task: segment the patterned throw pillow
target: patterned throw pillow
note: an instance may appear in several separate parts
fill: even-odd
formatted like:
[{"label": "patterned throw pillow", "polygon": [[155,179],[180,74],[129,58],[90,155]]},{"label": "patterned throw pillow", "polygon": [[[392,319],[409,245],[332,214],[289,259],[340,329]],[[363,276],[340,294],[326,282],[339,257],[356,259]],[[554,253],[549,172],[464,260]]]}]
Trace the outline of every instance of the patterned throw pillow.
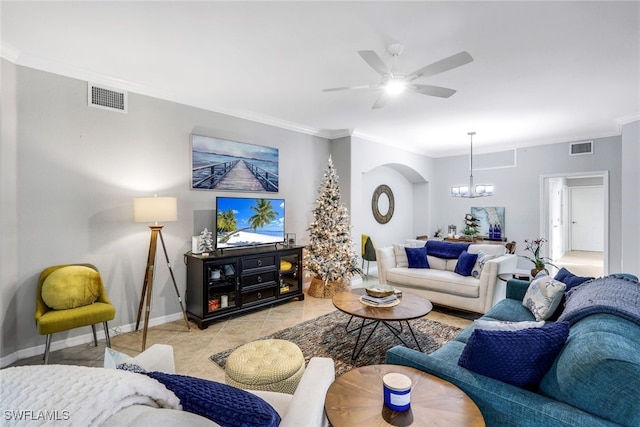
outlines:
[{"label": "patterned throw pillow", "polygon": [[122,370],[136,373],[145,374],[147,371],[139,365],[134,363],[132,363],[125,362],[117,365],[115,369]]},{"label": "patterned throw pillow", "polygon": [[541,272],[535,278],[528,287],[524,298],[522,304],[529,309],[537,321],[546,320],[551,317],[560,303],[566,287],[564,283],[560,282],[549,277],[548,275]]},{"label": "patterned throw pillow", "polygon": [[466,250],[460,253],[454,272],[463,276],[471,276],[472,270],[477,260],[478,256],[477,254],[470,254]]},{"label": "patterned throw pillow", "polygon": [[494,255],[489,255],[479,250],[477,254],[477,259],[471,273],[472,277],[479,279],[486,262],[497,257]]},{"label": "patterned throw pillow", "polygon": [[408,268],[430,268],[427,258],[427,248],[423,247],[415,248],[405,247],[405,250],[408,261]]},{"label": "patterned throw pillow", "polygon": [[458,361],[458,365],[477,373],[523,388],[537,385],[549,370],[566,342],[569,332],[569,322],[557,322],[548,324],[539,328],[531,328],[515,331],[507,331],[475,329],[470,336]]},{"label": "patterned throw pillow", "polygon": [[134,357],[128,355],[117,351],[111,348],[105,348],[104,361],[104,368],[111,369],[123,369],[123,365],[136,365],[146,371],[159,371],[167,373],[175,373],[175,368],[173,352],[173,347],[165,344],[154,344],[143,352]]},{"label": "patterned throw pillow", "polygon": [[156,372],[149,372],[145,374],[157,380],[175,394],[180,400],[183,410],[203,416],[221,425],[231,427],[275,427],[280,424],[281,418],[274,408],[261,398],[244,390],[217,382],[194,377]]}]

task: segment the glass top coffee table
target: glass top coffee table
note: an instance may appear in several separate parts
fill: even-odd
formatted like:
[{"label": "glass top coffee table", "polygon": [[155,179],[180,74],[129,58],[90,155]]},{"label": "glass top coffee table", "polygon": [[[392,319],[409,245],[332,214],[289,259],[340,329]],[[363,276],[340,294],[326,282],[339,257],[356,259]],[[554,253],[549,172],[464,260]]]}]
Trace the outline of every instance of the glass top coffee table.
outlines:
[{"label": "glass top coffee table", "polygon": [[[325,401],[325,410],[332,427],[367,427],[390,426],[400,427],[429,425],[481,427],[486,426],[478,406],[461,389],[447,381],[411,367],[395,365],[371,365],[354,369],[337,378],[328,389]],[[391,372],[404,374],[412,380],[410,409],[403,412],[393,411],[384,405],[382,376]]]},{"label": "glass top coffee table", "polygon": [[[391,332],[406,346],[410,346],[400,335],[406,325],[418,349],[422,351],[408,320],[420,318],[428,314],[433,307],[430,301],[413,293],[404,292],[397,305],[390,307],[378,307],[366,305],[360,301],[360,297],[366,294],[365,289],[359,288],[346,292],[342,292],[335,295],[332,300],[335,307],[339,310],[352,316],[346,326],[347,333],[358,332],[351,359],[352,361],[356,359],[364,348],[373,334],[380,324],[384,325]],[[361,325],[349,328],[354,317],[361,318]],[[373,326],[361,345],[360,343],[364,329],[370,326]],[[398,325],[390,323],[398,321]]]}]

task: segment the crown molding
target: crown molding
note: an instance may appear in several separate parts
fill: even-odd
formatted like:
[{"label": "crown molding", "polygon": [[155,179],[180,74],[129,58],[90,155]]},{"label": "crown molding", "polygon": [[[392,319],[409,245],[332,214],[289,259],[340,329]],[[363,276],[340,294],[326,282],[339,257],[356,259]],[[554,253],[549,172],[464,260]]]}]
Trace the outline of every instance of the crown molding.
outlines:
[{"label": "crown molding", "polygon": [[349,129],[339,129],[337,130],[325,130],[324,132],[327,136],[328,134],[328,139],[332,139],[331,140],[345,137],[349,137],[353,135],[353,130]]},{"label": "crown molding", "polygon": [[2,57],[20,66],[50,73],[83,81],[95,83],[145,95],[154,96],[158,91],[151,87],[144,85],[131,82],[125,80],[79,68],[63,62],[57,61],[23,52],[3,42],[2,47]]},{"label": "crown molding", "polygon": [[147,85],[136,83],[72,66],[68,64],[42,57],[25,53],[2,41],[1,57],[17,65],[80,80],[108,86],[147,96],[179,103],[213,112],[251,121],[326,139],[336,138],[338,134],[332,131],[318,129],[292,122],[248,111],[231,110],[199,101],[195,101],[186,97]]},{"label": "crown molding", "polygon": [[170,99],[163,96],[155,95],[157,97],[204,109],[213,112],[230,116],[284,129],[326,139],[330,139],[333,137],[331,131],[322,130],[292,122],[253,112],[247,111],[234,110],[206,104],[202,104],[197,102],[188,102],[183,99]]},{"label": "crown molding", "polygon": [[616,119],[617,128],[619,133],[621,134],[622,132],[622,127],[627,124],[633,122],[640,121],[640,112],[634,112],[636,113],[629,114],[625,116],[620,117]]},{"label": "crown molding", "polygon": [[434,157],[434,154],[428,151],[415,150],[415,147],[409,146],[400,142],[396,140],[392,140],[378,137],[364,133],[355,129],[354,129],[351,136],[363,139],[368,141],[377,143],[410,152],[431,157]]},{"label": "crown molding", "polygon": [[[255,122],[312,136],[330,140],[350,136],[415,153],[435,158],[445,157],[462,154],[458,152],[444,152],[436,154],[428,150],[417,150],[413,147],[396,140],[392,140],[364,133],[356,129],[340,129],[336,130],[320,129],[249,111],[229,109],[200,100],[196,100],[162,89],[121,79],[111,76],[75,67],[69,64],[26,53],[1,40],[0,49],[0,57],[17,65],[80,80],[104,85],[143,95],[191,106],[209,111]],[[561,137],[554,140],[530,141],[514,144],[516,148],[521,147],[617,136],[621,135],[623,125],[640,120],[640,111],[615,119],[617,130],[599,135],[575,135],[571,137]],[[486,149],[490,152],[496,150]]]},{"label": "crown molding", "polygon": [[14,47],[3,41],[0,41],[0,56],[4,59],[16,64],[20,55],[20,51]]}]

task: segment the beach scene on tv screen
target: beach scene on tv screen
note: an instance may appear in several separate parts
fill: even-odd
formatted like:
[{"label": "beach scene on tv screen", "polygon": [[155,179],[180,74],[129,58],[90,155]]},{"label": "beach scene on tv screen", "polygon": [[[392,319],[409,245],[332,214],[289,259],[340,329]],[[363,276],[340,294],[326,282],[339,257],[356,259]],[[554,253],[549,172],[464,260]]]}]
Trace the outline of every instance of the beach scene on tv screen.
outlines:
[{"label": "beach scene on tv screen", "polygon": [[278,243],[284,241],[285,204],[283,199],[246,198],[218,197],[216,203],[216,238],[217,248],[242,247]]}]

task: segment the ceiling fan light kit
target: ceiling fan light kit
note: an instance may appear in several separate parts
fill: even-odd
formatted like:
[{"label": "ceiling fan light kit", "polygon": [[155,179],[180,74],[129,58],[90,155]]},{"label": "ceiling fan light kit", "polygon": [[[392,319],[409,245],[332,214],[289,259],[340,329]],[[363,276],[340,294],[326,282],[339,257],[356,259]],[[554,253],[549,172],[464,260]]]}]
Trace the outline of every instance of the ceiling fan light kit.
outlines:
[{"label": "ceiling fan light kit", "polygon": [[470,170],[469,185],[452,186],[450,191],[452,197],[465,198],[476,198],[492,196],[494,189],[494,185],[480,184],[474,187],[473,168],[473,135],[477,134],[474,132],[468,132],[470,139]]},{"label": "ceiling fan light kit", "polygon": [[424,95],[447,98],[456,93],[454,89],[422,84],[409,84],[415,80],[424,77],[429,77],[462,66],[474,60],[468,52],[464,51],[421,68],[410,74],[396,72],[396,59],[402,52],[405,46],[398,44],[392,44],[387,47],[388,52],[393,58],[393,64],[390,69],[374,50],[362,50],[357,52],[365,62],[382,77],[381,83],[376,84],[352,86],[323,89],[324,92],[360,89],[371,89],[382,90],[382,93],[373,105],[371,109],[378,109],[385,106],[390,96],[397,95],[406,91],[411,91]]},{"label": "ceiling fan light kit", "polygon": [[401,79],[394,75],[385,85],[384,88],[386,92],[390,95],[397,95],[403,93],[407,88],[406,81],[405,83],[403,75]]}]

